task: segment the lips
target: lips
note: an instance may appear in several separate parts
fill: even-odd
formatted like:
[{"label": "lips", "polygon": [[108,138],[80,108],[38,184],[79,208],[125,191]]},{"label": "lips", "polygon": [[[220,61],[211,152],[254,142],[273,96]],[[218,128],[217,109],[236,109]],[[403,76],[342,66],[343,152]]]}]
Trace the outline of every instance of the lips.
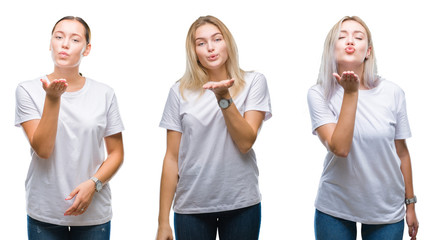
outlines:
[{"label": "lips", "polygon": [[58,54],[62,57],[67,57],[70,55],[65,52],[61,52]]},{"label": "lips", "polygon": [[346,47],[345,50],[346,53],[351,54],[355,52],[355,48],[353,47]]},{"label": "lips", "polygon": [[210,61],[213,61],[217,59],[218,58],[218,54],[213,54],[215,55],[210,55],[206,58]]}]

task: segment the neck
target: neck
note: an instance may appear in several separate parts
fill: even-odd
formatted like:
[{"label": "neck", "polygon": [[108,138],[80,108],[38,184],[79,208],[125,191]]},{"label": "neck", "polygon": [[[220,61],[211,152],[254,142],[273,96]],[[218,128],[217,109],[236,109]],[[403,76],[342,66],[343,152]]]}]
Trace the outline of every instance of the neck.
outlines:
[{"label": "neck", "polygon": [[62,68],[56,66],[55,65],[54,72],[48,75],[49,80],[52,81],[56,79],[64,79],[68,82],[67,92],[71,92],[76,91],[81,89],[85,83],[85,78],[80,75],[79,73],[79,69],[78,67],[72,68]]},{"label": "neck", "polygon": [[341,76],[343,72],[348,71],[352,71],[357,75],[358,75],[360,81],[360,85],[359,89],[364,90],[362,89],[367,89],[364,84],[363,77],[364,68],[364,64],[353,66],[355,65],[338,65],[338,74]]}]

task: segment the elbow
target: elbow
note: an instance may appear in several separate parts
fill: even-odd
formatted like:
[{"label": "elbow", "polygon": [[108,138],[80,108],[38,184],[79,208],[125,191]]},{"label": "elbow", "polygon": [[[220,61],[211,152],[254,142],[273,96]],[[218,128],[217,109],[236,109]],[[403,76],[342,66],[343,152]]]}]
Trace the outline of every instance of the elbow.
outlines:
[{"label": "elbow", "polygon": [[51,157],[53,151],[47,150],[38,150],[34,149],[35,154],[36,153],[39,158],[43,159],[47,159]]},{"label": "elbow", "polygon": [[247,143],[243,143],[238,145],[239,152],[243,154],[245,154],[249,152],[252,148],[254,142],[249,142]]},{"label": "elbow", "polygon": [[338,157],[345,158],[347,158],[349,154],[349,149],[331,149],[331,152]]},{"label": "elbow", "polygon": [[342,152],[338,153],[334,153],[337,157],[346,158],[348,157],[349,152]]},{"label": "elbow", "polygon": [[252,148],[253,147],[239,147],[239,149],[240,153],[245,154],[249,152]]}]

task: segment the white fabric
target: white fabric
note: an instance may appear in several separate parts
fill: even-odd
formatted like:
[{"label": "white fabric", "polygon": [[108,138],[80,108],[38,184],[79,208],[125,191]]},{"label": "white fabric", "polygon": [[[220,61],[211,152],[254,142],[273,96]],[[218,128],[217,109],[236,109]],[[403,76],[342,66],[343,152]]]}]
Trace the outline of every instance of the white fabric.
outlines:
[{"label": "white fabric", "polygon": [[[49,159],[42,159],[31,149],[31,161],[25,185],[26,189],[27,211],[29,216],[40,221],[60,225],[78,226],[102,224],[108,222],[112,216],[110,187],[107,183],[99,193],[95,193],[91,204],[83,215],[75,216],[64,216],[64,212],[73,204],[74,199],[66,202],[65,198],[81,183],[93,176],[106,158],[104,143],[104,137],[121,132],[124,128],[121,120],[115,95],[113,89],[103,84],[87,78],[84,87],[76,92],[65,92],[62,96],[54,151]],[[20,126],[24,122],[34,119],[41,119],[45,98],[45,92],[39,79],[23,82],[18,85],[16,92],[16,110],[15,125]]]},{"label": "white fabric", "polygon": [[[182,132],[178,161],[179,177],[174,203],[174,212],[185,214],[216,212],[238,209],[256,204],[262,201],[258,185],[258,171],[255,154],[252,148],[247,154],[241,154],[229,134],[221,111],[214,93],[208,90],[202,95],[198,92],[192,92],[186,91],[184,95],[185,101],[181,96],[178,82],[171,89],[167,100],[160,126],[167,129]],[[264,120],[268,120],[271,116],[270,98],[265,77],[261,74],[249,71],[245,76],[246,85],[242,92],[233,100],[237,108],[242,115],[247,111],[254,110],[266,112]]]},{"label": "white fabric", "polygon": [[[315,205],[317,209],[327,214],[347,220],[369,224],[395,223],[403,219],[405,213],[404,208],[405,189],[403,176],[400,167],[401,162],[396,152],[394,140],[410,138],[411,134],[406,111],[404,92],[396,84],[383,79],[376,88],[369,90],[360,90],[352,144],[350,152],[347,158],[336,157],[332,152],[328,152],[326,156]],[[320,85],[311,87],[308,93],[308,101],[312,123],[312,130],[314,134],[316,129],[324,124],[337,122],[339,115],[343,97],[343,88],[339,87],[332,99],[328,102],[324,99],[323,91]]]}]

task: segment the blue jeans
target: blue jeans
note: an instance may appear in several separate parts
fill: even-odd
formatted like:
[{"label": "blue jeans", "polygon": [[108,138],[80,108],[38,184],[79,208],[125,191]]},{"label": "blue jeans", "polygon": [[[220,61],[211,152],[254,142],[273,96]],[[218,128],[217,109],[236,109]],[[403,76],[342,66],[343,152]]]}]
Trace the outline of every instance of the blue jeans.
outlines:
[{"label": "blue jeans", "polygon": [[43,222],[34,219],[28,216],[28,239],[31,240],[110,240],[110,221],[106,223],[100,225],[86,226],[71,226],[73,227],[56,225]]},{"label": "blue jeans", "polygon": [[261,222],[261,205],[260,203],[253,206],[235,210],[221,212],[200,214],[174,214],[174,224],[176,240],[215,240],[217,230],[219,233],[219,238],[222,240],[258,240]]},{"label": "blue jeans", "polygon": [[[315,220],[314,224],[315,232],[315,240],[356,240],[357,231],[356,226],[356,222],[346,220],[339,218],[337,218],[316,210],[315,215]],[[391,224],[378,224],[374,225],[368,224],[362,224],[361,232],[363,240],[402,240],[403,238],[404,224],[404,220],[399,221],[399,222]]]}]

